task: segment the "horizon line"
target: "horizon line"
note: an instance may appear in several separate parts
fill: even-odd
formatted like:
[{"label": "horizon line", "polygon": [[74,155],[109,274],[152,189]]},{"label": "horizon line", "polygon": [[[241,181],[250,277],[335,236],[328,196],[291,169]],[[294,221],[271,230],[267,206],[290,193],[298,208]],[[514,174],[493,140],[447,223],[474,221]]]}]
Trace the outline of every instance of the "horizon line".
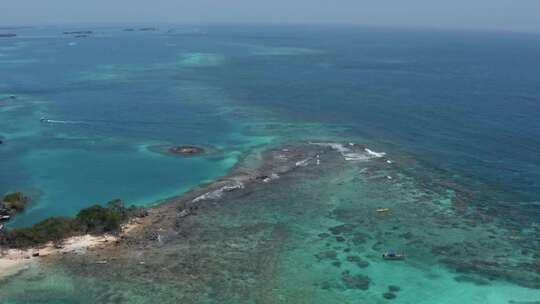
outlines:
[{"label": "horizon line", "polygon": [[290,26],[344,26],[370,28],[387,29],[412,30],[429,30],[452,31],[485,32],[531,34],[540,34],[540,29],[510,29],[494,27],[468,27],[446,26],[427,25],[379,24],[336,21],[337,22],[330,21],[314,22],[310,21],[280,22],[267,21],[261,22],[242,22],[220,21],[199,22],[195,21],[154,21],[156,22],[146,21],[142,22],[138,21],[97,21],[93,22],[62,22],[40,23],[22,23],[18,24],[8,23],[0,23],[0,31],[11,29],[15,29],[43,27],[68,26],[131,26],[135,25],[142,26],[157,26],[161,25],[174,26],[218,26],[222,25],[229,26],[240,26],[244,25],[253,26],[273,26],[277,27],[281,26],[285,27]]}]

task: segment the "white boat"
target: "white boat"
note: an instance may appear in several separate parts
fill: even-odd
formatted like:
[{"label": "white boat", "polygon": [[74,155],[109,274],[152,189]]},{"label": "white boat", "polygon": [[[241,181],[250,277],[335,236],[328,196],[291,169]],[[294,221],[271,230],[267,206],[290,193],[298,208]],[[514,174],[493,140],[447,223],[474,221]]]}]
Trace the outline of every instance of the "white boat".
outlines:
[{"label": "white boat", "polygon": [[401,260],[405,259],[405,254],[400,254],[393,251],[388,251],[382,254],[382,258],[386,260]]}]

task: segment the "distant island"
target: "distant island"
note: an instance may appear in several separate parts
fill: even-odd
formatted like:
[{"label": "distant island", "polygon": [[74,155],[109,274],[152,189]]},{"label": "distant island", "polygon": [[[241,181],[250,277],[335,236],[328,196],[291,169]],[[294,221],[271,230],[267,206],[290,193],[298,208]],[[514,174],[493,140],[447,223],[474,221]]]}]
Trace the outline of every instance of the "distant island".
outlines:
[{"label": "distant island", "polygon": [[64,35],[88,35],[93,34],[93,31],[73,31],[69,32],[70,31],[66,32],[63,32]]},{"label": "distant island", "polygon": [[0,33],[0,38],[7,38],[16,37],[17,35],[18,34],[10,33]]}]

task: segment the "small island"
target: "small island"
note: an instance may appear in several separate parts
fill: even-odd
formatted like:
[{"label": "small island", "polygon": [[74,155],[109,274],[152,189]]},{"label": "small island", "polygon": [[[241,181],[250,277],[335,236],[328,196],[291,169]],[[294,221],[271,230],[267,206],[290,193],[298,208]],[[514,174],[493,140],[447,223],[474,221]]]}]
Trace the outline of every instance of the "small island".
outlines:
[{"label": "small island", "polygon": [[173,154],[176,154],[186,156],[190,156],[197,155],[205,153],[205,149],[201,147],[193,146],[178,146],[174,147],[170,147],[168,151]]},{"label": "small island", "polygon": [[18,34],[10,33],[0,33],[0,38],[10,38],[18,36],[16,35]]}]

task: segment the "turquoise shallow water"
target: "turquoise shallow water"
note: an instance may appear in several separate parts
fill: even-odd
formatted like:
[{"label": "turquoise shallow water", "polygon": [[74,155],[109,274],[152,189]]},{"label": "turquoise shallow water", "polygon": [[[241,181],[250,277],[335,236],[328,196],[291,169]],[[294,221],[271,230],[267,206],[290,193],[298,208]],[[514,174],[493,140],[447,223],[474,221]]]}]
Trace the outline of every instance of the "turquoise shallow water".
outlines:
[{"label": "turquoise shallow water", "polygon": [[[23,190],[34,198],[28,210],[11,221],[10,227],[26,226],[50,216],[70,215],[91,204],[120,197],[130,203],[150,205],[228,173],[247,153],[284,142],[331,141],[352,141],[368,145],[373,151],[384,151],[416,181],[395,195],[395,200],[445,185],[462,196],[458,204],[448,199],[445,207],[459,209],[459,217],[478,214],[497,221],[497,229],[504,228],[528,240],[527,245],[500,245],[513,252],[531,251],[538,256],[540,181],[540,90],[538,86],[540,37],[515,33],[483,33],[357,28],[353,27],[169,26],[157,32],[124,32],[119,27],[95,27],[93,37],[78,39],[61,34],[66,28],[54,27],[21,29],[18,38],[0,40],[0,140],[0,193]],[[444,263],[428,262],[428,258],[400,267],[398,282],[410,279],[412,284],[397,295],[403,303],[432,299],[434,294],[443,294],[436,302],[506,303],[537,300],[536,293],[510,282],[496,281],[486,287],[456,281]],[[299,264],[279,272],[279,283],[289,285],[294,297],[304,286],[318,286],[316,291],[308,289],[304,294],[316,294],[331,302],[353,302],[357,297],[380,301],[383,274],[396,270],[369,257],[382,248],[357,253],[372,264],[365,274],[378,283],[367,295],[342,289],[341,270],[324,261],[305,271]],[[306,224],[287,237],[288,247],[279,251],[279,264],[311,263],[321,244],[299,242],[309,231],[321,233],[336,221],[321,214],[290,219]],[[45,282],[36,283],[36,299],[62,299],[63,288],[79,289],[61,274],[51,270]],[[391,194],[381,190],[370,193],[336,192],[336,199],[322,192],[320,205],[341,198],[340,207],[354,209],[348,202],[367,195],[381,205],[394,202]],[[201,157],[181,158],[156,152],[155,146],[192,143],[206,147],[212,152]],[[226,212],[218,220],[239,224],[246,220],[240,212],[230,219]],[[371,180],[369,186],[386,190],[386,177]],[[13,300],[21,299],[8,284],[3,286]],[[275,218],[292,214],[285,204]],[[388,229],[377,225],[365,228],[367,233]],[[323,172],[320,179],[325,182],[335,173]],[[157,280],[159,286],[167,289],[168,280]],[[310,209],[304,196],[299,208]],[[269,193],[262,193],[260,209]],[[322,186],[307,184],[300,189]],[[274,217],[262,211],[261,217]],[[321,284],[330,287],[320,292]],[[459,242],[467,241],[466,232]]]}]

